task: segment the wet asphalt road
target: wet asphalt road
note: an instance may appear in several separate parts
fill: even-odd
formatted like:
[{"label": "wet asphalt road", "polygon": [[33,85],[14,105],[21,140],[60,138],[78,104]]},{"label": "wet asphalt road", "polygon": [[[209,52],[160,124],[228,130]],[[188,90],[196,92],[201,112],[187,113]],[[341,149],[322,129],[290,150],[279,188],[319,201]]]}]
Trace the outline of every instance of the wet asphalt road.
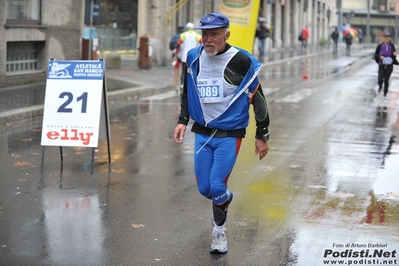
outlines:
[{"label": "wet asphalt road", "polygon": [[[94,173],[90,174],[92,149],[63,147],[64,160],[61,165],[58,147],[46,147],[43,173],[39,172],[42,149],[40,145],[41,118],[37,118],[8,126],[0,131],[0,179],[0,265],[259,265],[282,265],[315,266],[332,264],[332,260],[342,260],[344,265],[399,265],[396,253],[399,249],[399,138],[399,106],[375,96],[373,91],[376,78],[376,64],[370,61],[360,61],[349,68],[343,68],[329,60],[313,59],[290,63],[262,70],[261,77],[271,116],[269,155],[260,162],[254,155],[254,120],[241,148],[237,164],[230,178],[229,187],[234,193],[234,200],[230,207],[227,225],[229,254],[221,256],[209,255],[211,224],[211,203],[197,192],[193,171],[193,134],[187,134],[183,146],[177,146],[172,139],[172,134],[179,112],[179,97],[172,91],[137,99],[110,101],[112,164],[108,164],[107,143],[103,140],[95,151]],[[396,68],[392,78],[390,100],[395,95],[394,88],[399,86],[399,73]]]}]

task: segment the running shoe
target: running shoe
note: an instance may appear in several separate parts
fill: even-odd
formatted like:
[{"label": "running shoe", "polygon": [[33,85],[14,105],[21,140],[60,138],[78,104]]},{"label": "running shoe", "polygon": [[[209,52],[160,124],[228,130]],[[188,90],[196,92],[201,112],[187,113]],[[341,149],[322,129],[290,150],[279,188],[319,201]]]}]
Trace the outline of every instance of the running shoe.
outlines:
[{"label": "running shoe", "polygon": [[219,233],[215,231],[212,234],[212,242],[210,250],[211,255],[212,254],[224,254],[228,252],[227,239],[226,234],[224,233]]},{"label": "running shoe", "polygon": [[[213,229],[212,238],[212,242],[210,250],[211,255],[212,254],[223,254],[227,253],[228,250],[227,245],[227,238],[225,233],[223,232],[221,233],[214,230]],[[233,193],[229,190],[227,190],[228,200],[229,204],[232,202],[233,198]],[[213,219],[213,225],[216,226],[216,225]],[[226,219],[227,221],[227,216]]]}]

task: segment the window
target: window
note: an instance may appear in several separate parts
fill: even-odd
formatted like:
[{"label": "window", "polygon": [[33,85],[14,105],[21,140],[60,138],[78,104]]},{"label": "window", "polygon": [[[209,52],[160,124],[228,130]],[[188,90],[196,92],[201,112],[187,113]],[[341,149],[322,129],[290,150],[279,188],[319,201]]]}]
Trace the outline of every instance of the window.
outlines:
[{"label": "window", "polygon": [[[100,6],[93,6],[93,24],[96,28],[96,33],[99,45],[97,49],[101,54],[111,50],[132,50],[137,49],[137,20],[138,4],[139,0],[104,0],[98,1],[94,1]],[[86,7],[85,24],[90,26],[90,14],[91,0],[86,0]]]},{"label": "window", "polygon": [[41,12],[40,13],[41,5],[41,0],[7,0],[7,24],[40,24],[40,20]]},{"label": "window", "polygon": [[39,70],[39,65],[38,61],[39,57],[39,42],[7,42],[6,70],[7,73],[24,72],[30,71]]}]

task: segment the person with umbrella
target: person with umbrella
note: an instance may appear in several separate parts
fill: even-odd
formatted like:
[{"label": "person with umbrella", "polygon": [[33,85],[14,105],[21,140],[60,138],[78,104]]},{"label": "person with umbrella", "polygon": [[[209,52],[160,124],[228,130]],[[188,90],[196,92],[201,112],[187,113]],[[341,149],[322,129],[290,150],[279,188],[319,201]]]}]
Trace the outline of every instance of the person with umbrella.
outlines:
[{"label": "person with umbrella", "polygon": [[346,28],[343,32],[344,40],[345,38],[346,48],[346,55],[349,56],[350,56],[350,51],[353,39],[356,35],[356,31],[352,28]]}]

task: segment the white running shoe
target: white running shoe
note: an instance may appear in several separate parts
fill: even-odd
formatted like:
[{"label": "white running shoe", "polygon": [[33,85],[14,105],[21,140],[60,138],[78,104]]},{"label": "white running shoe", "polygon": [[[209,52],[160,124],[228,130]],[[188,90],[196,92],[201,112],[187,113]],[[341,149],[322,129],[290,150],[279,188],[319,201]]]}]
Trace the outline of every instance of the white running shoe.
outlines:
[{"label": "white running shoe", "polygon": [[211,255],[212,254],[224,254],[228,252],[227,239],[226,234],[224,233],[219,233],[215,231],[212,234],[212,242],[210,250]]}]

